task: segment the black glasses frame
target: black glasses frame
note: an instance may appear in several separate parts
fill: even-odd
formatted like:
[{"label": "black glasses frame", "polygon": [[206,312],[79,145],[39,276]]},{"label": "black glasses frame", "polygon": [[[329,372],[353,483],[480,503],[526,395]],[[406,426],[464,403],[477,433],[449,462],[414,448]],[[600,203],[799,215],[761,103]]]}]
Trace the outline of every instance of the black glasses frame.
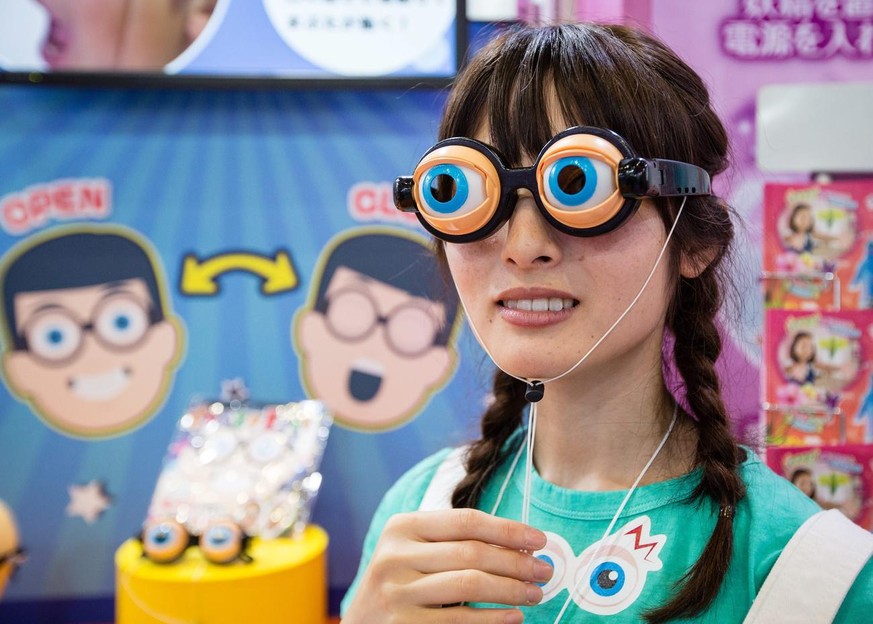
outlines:
[{"label": "black glasses frame", "polygon": [[[517,202],[517,190],[524,188],[530,191],[541,214],[555,229],[574,236],[589,237],[600,235],[616,229],[635,213],[644,198],[707,195],[711,194],[711,182],[709,174],[702,168],[685,162],[663,159],[649,159],[639,156],[626,140],[614,131],[592,126],[575,126],[559,133],[544,145],[531,167],[509,168],[499,151],[484,142],[464,137],[449,138],[439,142],[426,151],[419,162],[432,152],[445,146],[460,145],[474,149],[486,157],[494,166],[498,174],[501,194],[494,214],[488,222],[476,231],[461,235],[448,234],[434,227],[423,215],[416,203],[414,192],[415,182],[413,176],[400,176],[395,179],[393,190],[395,206],[401,211],[414,213],[424,228],[437,238],[452,243],[472,242],[487,237],[509,219]],[[567,226],[556,219],[548,210],[540,198],[536,169],[541,159],[556,142],[568,136],[585,133],[602,138],[613,144],[624,157],[617,166],[617,187],[625,201],[617,212],[605,222],[594,227],[578,228]]]}]

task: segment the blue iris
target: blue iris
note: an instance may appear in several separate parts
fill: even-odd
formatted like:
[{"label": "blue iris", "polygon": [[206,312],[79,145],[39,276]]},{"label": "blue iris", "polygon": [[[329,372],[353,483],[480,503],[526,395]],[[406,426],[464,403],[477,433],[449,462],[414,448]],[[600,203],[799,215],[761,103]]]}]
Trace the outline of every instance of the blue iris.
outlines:
[{"label": "blue iris", "polygon": [[116,329],[123,331],[129,328],[131,324],[131,321],[129,317],[124,315],[120,315],[115,318],[114,323]]},{"label": "blue iris", "polygon": [[54,328],[49,331],[47,337],[48,342],[53,346],[57,346],[61,344],[64,340],[64,332],[60,329]]},{"label": "blue iris", "polygon": [[231,539],[232,535],[230,530],[225,527],[216,527],[211,529],[207,535],[207,541],[213,545],[220,545],[228,543]]},{"label": "blue iris", "polygon": [[614,596],[621,590],[625,583],[626,577],[623,568],[615,562],[607,561],[597,566],[590,575],[589,583],[594,592],[601,596],[608,597]]},{"label": "blue iris", "polygon": [[[432,211],[443,214],[452,214],[463,207],[469,195],[469,186],[466,175],[459,166],[451,164],[439,164],[428,170],[423,179],[422,184],[424,200]],[[434,195],[433,191],[439,189],[443,182],[448,182],[439,178],[445,175],[453,180],[454,194],[444,200]]]},{"label": "blue iris", "polygon": [[[569,206],[578,206],[589,200],[596,191],[598,179],[597,173],[590,159],[582,156],[569,156],[558,160],[549,168],[548,179],[549,190],[560,203]],[[569,176],[575,184],[580,177],[581,185],[578,191],[568,193],[562,186],[562,181],[566,188],[566,182],[560,177],[563,171],[565,177]],[[564,171],[569,168],[573,168],[580,171]]]}]

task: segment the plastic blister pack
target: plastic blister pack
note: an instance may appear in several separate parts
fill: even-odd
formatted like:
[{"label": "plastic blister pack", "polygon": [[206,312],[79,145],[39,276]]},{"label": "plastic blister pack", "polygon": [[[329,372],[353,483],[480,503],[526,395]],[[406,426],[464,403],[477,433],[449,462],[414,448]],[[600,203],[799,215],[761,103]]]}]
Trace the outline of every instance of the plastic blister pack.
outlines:
[{"label": "plastic blister pack", "polygon": [[267,539],[300,533],[306,526],[321,483],[321,475],[318,470],[333,419],[320,401],[306,400],[281,404],[253,404],[236,400],[230,401],[195,401],[178,421],[176,432],[169,446],[148,512],[147,522],[170,518],[183,525],[191,534],[200,534],[217,521],[228,519],[238,524],[247,535]]}]

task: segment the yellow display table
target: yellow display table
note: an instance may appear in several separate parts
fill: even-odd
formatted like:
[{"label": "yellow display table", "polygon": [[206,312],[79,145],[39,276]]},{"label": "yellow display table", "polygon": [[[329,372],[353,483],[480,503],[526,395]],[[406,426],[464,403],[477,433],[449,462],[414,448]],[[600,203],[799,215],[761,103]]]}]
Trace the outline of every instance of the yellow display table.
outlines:
[{"label": "yellow display table", "polygon": [[220,565],[207,562],[196,547],[189,548],[181,560],[171,564],[156,564],[143,557],[141,545],[136,539],[127,540],[116,552],[116,624],[239,624],[248,622],[262,624],[324,624],[327,620],[327,596],[326,553],[328,538],[323,529],[310,525],[300,538],[282,538],[266,541],[253,539],[248,551],[254,561]]}]

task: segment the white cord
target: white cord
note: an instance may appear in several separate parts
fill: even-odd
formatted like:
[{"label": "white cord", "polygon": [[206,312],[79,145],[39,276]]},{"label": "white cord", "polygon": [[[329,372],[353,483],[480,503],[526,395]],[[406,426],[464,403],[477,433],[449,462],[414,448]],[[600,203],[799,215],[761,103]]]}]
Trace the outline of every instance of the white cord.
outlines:
[{"label": "white cord", "polygon": [[[638,485],[666,443],[672,431],[677,420],[678,408],[678,403],[674,403],[673,415],[669,426],[660,443],[628,491],[599,542],[600,543],[587,565],[584,572],[579,578],[579,585],[571,587],[568,597],[553,624],[558,624],[573,598],[574,593],[589,575],[591,567],[604,547],[608,545],[605,541],[610,534],[624,509]],[[585,593],[580,592],[580,599]]]},{"label": "white cord", "polygon": [[524,490],[521,522],[525,524],[529,524],[529,515],[533,468],[533,451],[535,442],[537,411],[537,403],[535,402],[530,404],[528,424],[526,463],[525,470]]},{"label": "white cord", "polygon": [[[640,298],[652,279],[667,249],[684,208],[687,197],[683,197],[682,202],[657,258],[650,272],[636,295],[618,318],[583,356],[574,365],[564,372],[552,378],[541,380],[542,385],[559,379],[573,371],[585,361],[593,352],[612,332],[627,315]],[[514,375],[501,367],[485,344],[467,311],[465,303],[458,292],[460,303],[472,332],[481,346],[498,368],[508,375],[524,383],[530,384],[534,380]]]},{"label": "white cord", "polygon": [[[683,197],[682,201],[660,251],[653,266],[636,295],[617,319],[577,362],[564,372],[552,378],[541,380],[542,385],[562,378],[580,366],[623,320],[638,301],[651,281],[669,245],[688,197]],[[528,428],[525,446],[526,454],[521,522],[528,525],[532,484],[533,460],[537,411],[537,401],[530,403]],[[622,502],[600,542],[606,539],[638,484],[665,444],[675,424],[677,415],[677,405],[674,404],[673,418],[668,429],[654,453],[639,475]],[[467,311],[465,303],[459,294],[459,300],[470,327],[479,343],[498,368],[508,375],[530,385],[533,380],[514,375],[502,368],[486,346]],[[500,489],[492,514],[496,512],[521,453],[521,448],[513,461],[509,472]],[[567,609],[576,588],[572,589],[554,624],[557,624]],[[592,558],[581,580],[586,577],[594,558]],[[595,553],[595,557],[603,545]]]}]

